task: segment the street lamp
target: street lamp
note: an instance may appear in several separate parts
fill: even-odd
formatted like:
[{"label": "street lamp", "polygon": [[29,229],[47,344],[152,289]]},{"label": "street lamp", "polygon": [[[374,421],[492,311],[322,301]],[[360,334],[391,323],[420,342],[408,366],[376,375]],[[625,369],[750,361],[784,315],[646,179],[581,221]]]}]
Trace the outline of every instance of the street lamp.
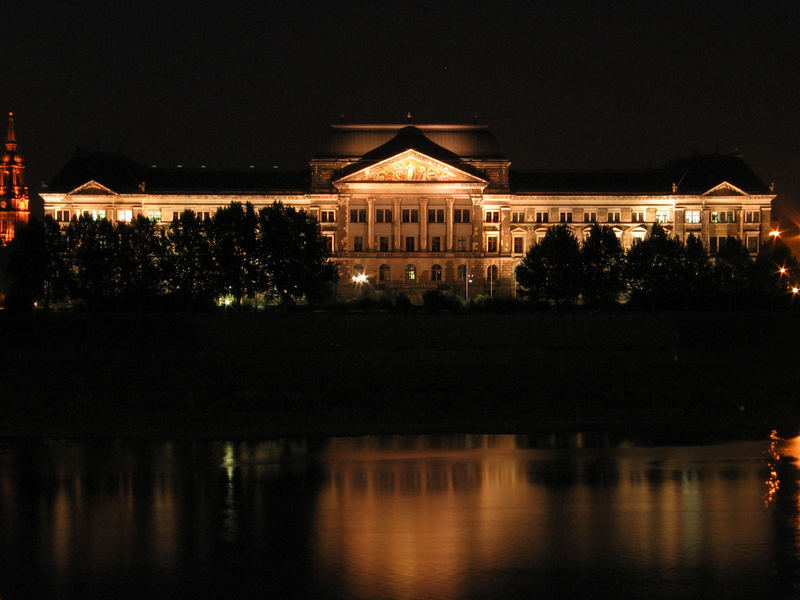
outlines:
[{"label": "street lamp", "polygon": [[366,274],[362,273],[355,275],[352,276],[352,281],[356,284],[362,284],[367,282],[368,278]]}]

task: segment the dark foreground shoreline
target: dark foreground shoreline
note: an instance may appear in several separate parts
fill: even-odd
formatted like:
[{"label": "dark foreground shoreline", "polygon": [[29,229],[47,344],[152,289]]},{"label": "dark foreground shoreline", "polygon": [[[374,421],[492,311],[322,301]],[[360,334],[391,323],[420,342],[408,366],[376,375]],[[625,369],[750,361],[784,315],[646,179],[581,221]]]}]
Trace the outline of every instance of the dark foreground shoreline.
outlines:
[{"label": "dark foreground shoreline", "polygon": [[665,313],[457,315],[308,313],[200,315],[0,315],[0,338],[3,352],[0,391],[0,437],[220,439],[407,433],[541,433],[588,431],[665,433],[675,437],[761,435],[778,428],[786,437],[800,433],[800,314],[792,312]]}]

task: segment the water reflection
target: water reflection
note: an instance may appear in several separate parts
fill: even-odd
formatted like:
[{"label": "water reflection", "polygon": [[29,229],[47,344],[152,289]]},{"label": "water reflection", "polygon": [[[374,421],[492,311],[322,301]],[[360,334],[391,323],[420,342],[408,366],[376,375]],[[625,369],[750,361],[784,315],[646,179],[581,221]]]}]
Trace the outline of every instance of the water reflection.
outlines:
[{"label": "water reflection", "polygon": [[747,598],[794,591],[800,569],[800,489],[797,484],[800,441],[769,440],[696,446],[652,446],[588,435],[530,437],[522,436],[450,435],[442,436],[402,436],[246,442],[17,442],[0,447],[0,598],[45,597],[74,598],[215,597],[482,598],[597,596],[666,598],[706,596]]}]

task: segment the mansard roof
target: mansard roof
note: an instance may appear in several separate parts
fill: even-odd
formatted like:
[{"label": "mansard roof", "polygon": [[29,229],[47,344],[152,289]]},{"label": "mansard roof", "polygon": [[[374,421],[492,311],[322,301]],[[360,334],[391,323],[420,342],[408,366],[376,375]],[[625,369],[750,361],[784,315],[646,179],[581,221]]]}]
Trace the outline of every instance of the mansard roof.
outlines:
[{"label": "mansard roof", "polygon": [[54,178],[48,186],[48,192],[70,192],[90,181],[95,181],[117,193],[137,193],[142,191],[142,183],[146,193],[176,193],[183,192],[227,194],[282,192],[307,193],[309,186],[309,171],[289,172],[276,170],[262,171],[252,169],[242,170],[221,170],[201,168],[162,168],[141,166],[122,154],[115,153],[79,151]]},{"label": "mansard roof", "polygon": [[401,129],[388,141],[364,154],[359,161],[344,168],[338,174],[339,178],[343,177],[385,160],[409,150],[414,150],[426,156],[455,167],[476,177],[483,179],[483,175],[478,170],[463,162],[457,154],[433,142],[419,129],[413,126],[406,126]]},{"label": "mansard roof", "polygon": [[711,154],[693,156],[672,161],[660,168],[640,170],[567,171],[510,171],[510,186],[513,193],[589,194],[694,195],[703,194],[725,182],[749,194],[770,194],[770,188],[761,181],[738,154]]},{"label": "mansard roof", "polygon": [[[361,158],[372,150],[383,146],[409,125],[395,124],[383,125],[332,125],[325,137],[315,158],[319,159],[354,158]],[[429,125],[420,124],[412,126],[432,143],[462,158],[485,159],[504,159],[496,139],[486,125]]]}]

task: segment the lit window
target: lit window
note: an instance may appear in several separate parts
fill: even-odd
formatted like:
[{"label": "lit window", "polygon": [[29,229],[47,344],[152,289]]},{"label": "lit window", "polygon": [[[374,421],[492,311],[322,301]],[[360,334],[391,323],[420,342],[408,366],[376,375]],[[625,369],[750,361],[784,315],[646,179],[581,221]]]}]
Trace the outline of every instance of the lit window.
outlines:
[{"label": "lit window", "polygon": [[485,216],[485,222],[490,223],[499,223],[500,218],[499,217],[499,211],[486,211]]},{"label": "lit window", "polygon": [[656,222],[661,223],[665,223],[670,221],[670,214],[669,209],[658,209],[656,212]]},{"label": "lit window", "polygon": [[516,254],[523,254],[524,242],[523,237],[519,236],[513,237],[513,252]]},{"label": "lit window", "polygon": [[416,270],[415,265],[409,263],[406,267],[405,272],[405,276],[406,280],[411,281],[415,280],[416,278]]},{"label": "lit window", "polygon": [[549,212],[545,211],[538,211],[536,212],[536,216],[535,218],[537,223],[548,223],[549,221]]},{"label": "lit window", "polygon": [[133,217],[133,211],[130,209],[121,209],[117,211],[117,220],[121,222],[131,222]]},{"label": "lit window", "polygon": [[699,224],[701,221],[701,211],[697,210],[687,210],[685,213],[685,223],[690,224]]},{"label": "lit window", "polygon": [[496,253],[498,250],[498,236],[487,236],[487,242],[486,251],[492,253]]},{"label": "lit window", "polygon": [[162,219],[162,215],[160,210],[156,211],[148,211],[147,216],[148,219],[155,222],[160,223]]},{"label": "lit window", "polygon": [[440,252],[441,250],[441,237],[439,236],[434,236],[431,240],[431,251],[434,252]]},{"label": "lit window", "polygon": [[363,237],[361,236],[354,236],[353,241],[353,251],[358,252],[364,251],[363,250]]},{"label": "lit window", "polygon": [[379,267],[379,282],[387,282],[391,280],[390,269],[389,265],[384,264]]},{"label": "lit window", "polygon": [[442,277],[442,269],[440,265],[434,264],[431,268],[431,281],[441,281]]},{"label": "lit window", "polygon": [[525,213],[522,211],[514,211],[516,212],[512,212],[512,222],[515,223],[521,223],[525,221]]}]

